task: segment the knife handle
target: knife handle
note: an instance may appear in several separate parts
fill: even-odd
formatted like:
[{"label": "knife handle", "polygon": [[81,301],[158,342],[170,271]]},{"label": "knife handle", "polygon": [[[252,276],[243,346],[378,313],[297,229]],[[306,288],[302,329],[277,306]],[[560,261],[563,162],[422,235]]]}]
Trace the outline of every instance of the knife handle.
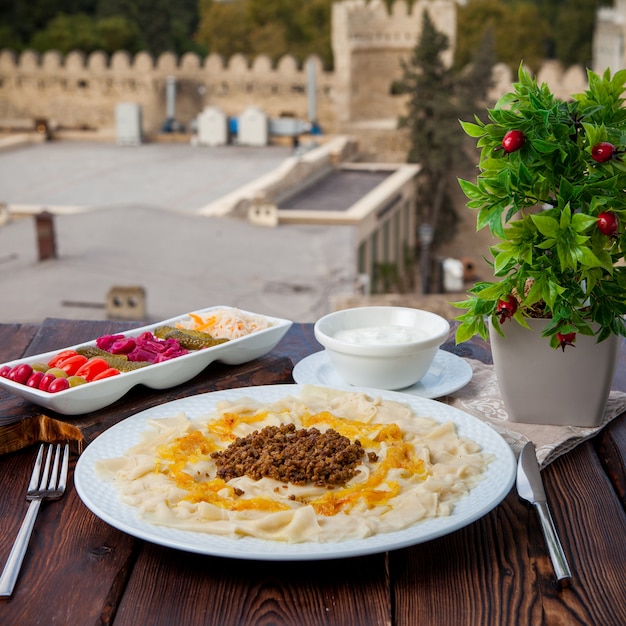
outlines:
[{"label": "knife handle", "polygon": [[571,578],[571,572],[556,530],[547,502],[535,502],[534,505],[537,511],[542,529],[547,545],[549,553],[558,582],[562,584]]}]

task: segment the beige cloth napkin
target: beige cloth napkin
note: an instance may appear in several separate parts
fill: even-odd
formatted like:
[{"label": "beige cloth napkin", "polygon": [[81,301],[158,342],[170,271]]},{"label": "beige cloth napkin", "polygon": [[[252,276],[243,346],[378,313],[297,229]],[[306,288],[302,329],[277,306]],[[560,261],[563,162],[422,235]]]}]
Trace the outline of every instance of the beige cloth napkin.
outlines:
[{"label": "beige cloth napkin", "polygon": [[603,422],[598,427],[586,427],[542,425],[518,423],[509,421],[499,391],[493,366],[484,364],[478,360],[464,359],[471,365],[473,372],[472,380],[463,388],[441,400],[449,405],[464,411],[491,425],[507,442],[518,457],[523,446],[530,440],[535,444],[539,465],[543,468],[560,456],[568,452],[587,439],[591,438],[612,420],[626,410],[626,393],[615,391],[611,392],[607,405]]}]

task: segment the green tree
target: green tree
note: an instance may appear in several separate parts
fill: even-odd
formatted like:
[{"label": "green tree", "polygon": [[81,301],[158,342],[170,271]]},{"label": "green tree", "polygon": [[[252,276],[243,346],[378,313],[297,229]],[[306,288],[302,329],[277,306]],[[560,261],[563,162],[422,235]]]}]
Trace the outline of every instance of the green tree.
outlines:
[{"label": "green tree", "polygon": [[[443,62],[443,54],[449,47],[448,37],[437,30],[428,12],[424,10],[422,31],[409,59],[401,61],[403,75],[401,80],[393,86],[395,92],[408,94],[407,114],[399,119],[400,126],[408,129],[409,147],[407,161],[421,165],[416,182],[416,205],[418,230],[432,229],[434,246],[453,237],[456,228],[457,216],[451,191],[456,185],[455,167],[466,157],[463,148],[465,137],[458,120],[475,111],[484,100],[491,83],[491,69],[493,65],[492,41],[489,30],[471,59],[470,66],[460,73]],[[422,250],[422,289],[426,292],[430,290],[428,274],[423,268],[431,263]]]},{"label": "green tree", "polygon": [[0,45],[5,46],[4,41],[9,42],[11,48],[21,50],[27,47],[35,33],[46,28],[47,24],[62,13],[69,15],[77,13],[83,13],[87,15],[94,15],[96,0],[3,0],[0,4],[0,23],[3,31],[9,30],[10,35],[4,35]]},{"label": "green tree", "polygon": [[100,37],[103,50],[110,54],[116,51],[124,50],[132,54],[136,53],[141,49],[142,41],[140,32],[136,24],[129,22],[125,17],[118,15],[103,18],[97,21],[97,30]]},{"label": "green tree", "polygon": [[101,40],[97,31],[96,22],[92,17],[80,13],[72,15],[60,14],[47,24],[46,28],[35,33],[30,42],[30,47],[42,53],[48,50],[57,50],[63,54],[75,50],[79,50],[87,54],[101,48]]},{"label": "green tree", "polygon": [[200,21],[195,40],[205,46],[211,52],[215,52],[227,59],[237,52],[251,56],[266,54],[275,61],[283,55],[290,54],[302,62],[310,55],[317,54],[327,68],[332,67],[332,55],[330,37],[331,0],[301,0],[294,4],[293,0],[243,0],[227,3],[216,2],[212,0],[200,0]]},{"label": "green tree", "polygon": [[126,50],[133,53],[140,49],[141,41],[137,27],[119,15],[99,20],[81,13],[70,15],[60,14],[48,23],[46,27],[35,34],[29,43],[29,47],[41,53],[52,49],[57,50],[64,54],[77,50],[88,54],[96,50],[102,50],[108,53],[112,53],[118,50]]},{"label": "green tree", "polygon": [[453,71],[443,63],[442,55],[449,47],[449,41],[446,35],[436,30],[428,11],[424,11],[422,31],[418,42],[408,60],[401,60],[402,79],[395,87],[394,91],[409,95],[407,115],[400,118],[399,125],[408,129],[409,141],[408,163],[419,163],[421,167],[416,179],[416,206],[418,230],[422,235],[422,291],[429,292],[430,243],[427,235],[425,243],[423,237],[425,233],[433,232],[436,240],[442,240],[444,233],[452,235],[455,215],[453,204],[448,194],[449,184],[450,156],[458,148],[460,136],[454,105],[455,82]]},{"label": "green tree", "polygon": [[553,24],[552,32],[556,33],[554,45],[554,56],[566,67],[575,64],[580,64],[587,67],[591,67],[592,57],[592,44],[597,6],[602,3],[586,0],[568,0],[562,10],[558,11]]},{"label": "green tree", "polygon": [[209,52],[220,54],[225,60],[237,53],[248,55],[253,54],[253,47],[249,37],[252,30],[245,7],[243,2],[223,3],[217,3],[212,0],[200,0],[200,19],[195,38],[198,43],[205,46]]},{"label": "green tree", "polygon": [[178,0],[174,2],[167,0],[98,0],[97,7],[97,14],[100,18],[116,16],[122,16],[131,24],[135,25],[142,37],[142,47],[155,55],[168,51],[181,55],[189,51],[204,52],[197,45],[193,38],[198,24],[198,0]]},{"label": "green tree", "polygon": [[475,50],[479,47],[487,32],[492,31],[495,60],[509,65],[515,71],[522,61],[532,69],[538,69],[545,57],[544,51],[548,28],[548,22],[542,15],[536,3],[522,2],[508,6],[500,0],[470,0],[467,5],[459,7],[457,17],[457,45],[455,55],[455,65],[460,68],[469,63]]}]

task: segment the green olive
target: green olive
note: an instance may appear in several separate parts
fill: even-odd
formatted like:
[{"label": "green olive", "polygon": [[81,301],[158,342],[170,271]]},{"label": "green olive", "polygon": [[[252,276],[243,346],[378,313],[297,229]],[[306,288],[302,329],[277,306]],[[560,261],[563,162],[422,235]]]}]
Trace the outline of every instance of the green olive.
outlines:
[{"label": "green olive", "polygon": [[66,372],[60,368],[54,367],[53,368],[49,368],[46,372],[47,374],[51,374],[52,375],[56,378],[61,378],[59,377],[67,378],[68,376]]},{"label": "green olive", "polygon": [[74,387],[80,385],[85,384],[87,381],[84,377],[80,376],[69,376],[68,380],[70,387]]}]

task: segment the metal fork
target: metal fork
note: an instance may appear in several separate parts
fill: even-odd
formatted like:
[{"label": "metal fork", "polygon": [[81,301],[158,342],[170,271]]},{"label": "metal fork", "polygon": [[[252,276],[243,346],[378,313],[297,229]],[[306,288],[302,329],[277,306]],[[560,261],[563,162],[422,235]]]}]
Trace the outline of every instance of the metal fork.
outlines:
[{"label": "metal fork", "polygon": [[[43,459],[46,445],[42,444],[39,449],[31,477],[26,496],[30,503],[28,510],[0,578],[0,597],[8,597],[12,595],[28,545],[40,506],[43,500],[53,500],[61,498],[66,488],[69,460],[69,445],[53,444],[48,445],[44,463]],[[61,460],[62,447],[63,455]]]}]

